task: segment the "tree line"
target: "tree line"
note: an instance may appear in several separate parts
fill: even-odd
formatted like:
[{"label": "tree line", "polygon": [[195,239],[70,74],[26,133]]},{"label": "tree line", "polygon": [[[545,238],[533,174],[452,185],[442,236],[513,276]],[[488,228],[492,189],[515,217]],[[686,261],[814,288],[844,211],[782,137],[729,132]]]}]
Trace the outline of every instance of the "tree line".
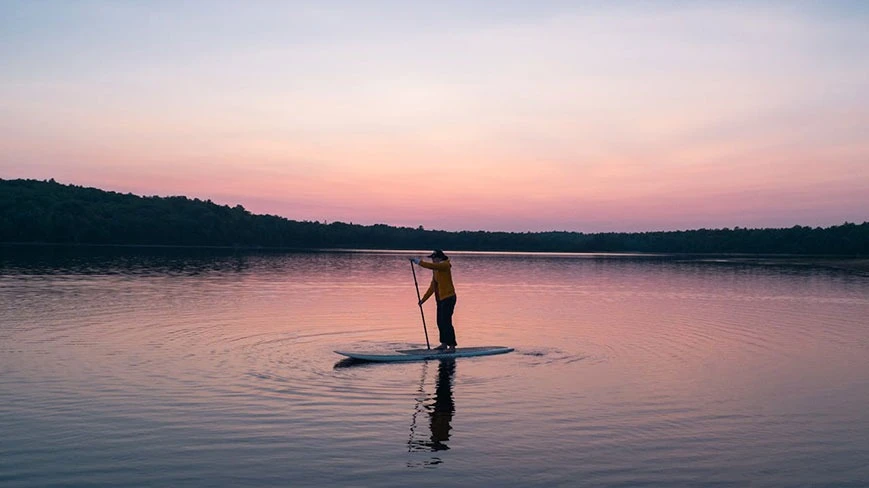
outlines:
[{"label": "tree line", "polygon": [[869,253],[869,221],[859,224],[849,223],[825,228],[800,226],[760,229],[734,228],[631,233],[530,232],[521,233],[476,231],[453,232],[383,225],[359,225],[341,222],[325,223],[292,220],[274,215],[254,215],[241,205],[231,206],[180,196],[163,197],[126,194],[49,181],[0,179],[0,242],[123,245],[211,246],[288,248],[425,249],[433,247],[456,250],[495,251],[715,253],[801,254],[865,256]]}]

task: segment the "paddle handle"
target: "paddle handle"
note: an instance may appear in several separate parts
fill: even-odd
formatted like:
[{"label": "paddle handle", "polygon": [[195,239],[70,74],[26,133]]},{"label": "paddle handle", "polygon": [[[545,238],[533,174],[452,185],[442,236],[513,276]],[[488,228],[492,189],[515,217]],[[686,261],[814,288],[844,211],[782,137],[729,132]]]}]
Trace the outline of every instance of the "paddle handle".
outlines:
[{"label": "paddle handle", "polygon": [[423,308],[421,302],[421,296],[419,290],[417,278],[415,272],[414,264],[411,259],[410,264],[412,270],[414,281],[415,286],[418,299],[418,303],[421,315],[426,341],[427,349],[431,349],[427,332]]}]

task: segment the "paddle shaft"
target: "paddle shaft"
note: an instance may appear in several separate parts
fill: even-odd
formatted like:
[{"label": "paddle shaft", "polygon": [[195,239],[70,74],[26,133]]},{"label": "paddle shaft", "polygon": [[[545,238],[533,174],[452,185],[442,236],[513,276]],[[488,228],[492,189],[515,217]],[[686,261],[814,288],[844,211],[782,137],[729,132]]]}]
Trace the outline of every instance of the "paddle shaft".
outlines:
[{"label": "paddle shaft", "polygon": [[425,321],[423,307],[422,308],[421,298],[419,290],[418,283],[416,275],[413,261],[410,261],[410,263],[413,275],[416,291],[418,299],[418,303],[420,311],[425,334],[427,349],[431,349],[427,332],[427,329]]}]

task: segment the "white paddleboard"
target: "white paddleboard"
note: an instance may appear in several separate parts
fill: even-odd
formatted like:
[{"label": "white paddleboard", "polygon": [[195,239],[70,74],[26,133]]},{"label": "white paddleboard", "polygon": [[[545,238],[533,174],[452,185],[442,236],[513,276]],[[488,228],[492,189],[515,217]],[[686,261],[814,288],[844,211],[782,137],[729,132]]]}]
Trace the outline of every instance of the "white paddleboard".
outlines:
[{"label": "white paddleboard", "polygon": [[474,347],[456,348],[455,352],[449,353],[432,349],[420,349],[396,350],[392,353],[387,354],[370,352],[355,352],[333,351],[339,354],[351,358],[364,361],[385,362],[417,361],[421,360],[444,359],[502,354],[511,352],[515,349],[503,346],[482,346]]}]

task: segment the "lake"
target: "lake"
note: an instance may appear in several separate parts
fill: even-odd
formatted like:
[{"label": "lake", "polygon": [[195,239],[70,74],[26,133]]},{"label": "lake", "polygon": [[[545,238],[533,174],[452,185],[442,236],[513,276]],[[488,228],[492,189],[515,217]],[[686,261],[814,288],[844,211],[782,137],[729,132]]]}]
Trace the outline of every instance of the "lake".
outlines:
[{"label": "lake", "polygon": [[[808,266],[766,266],[665,256],[451,253],[458,298],[455,320],[459,346],[502,345],[517,349],[509,355],[397,364],[351,363],[333,350],[394,349],[426,346],[409,257],[419,254],[400,252],[239,253],[229,251],[3,249],[0,258],[0,485],[7,487],[91,486],[172,487],[239,486],[706,486],[867,486],[869,476],[869,276]],[[430,338],[437,338],[433,301],[424,305]],[[431,272],[417,268],[421,288],[427,286]]]}]

